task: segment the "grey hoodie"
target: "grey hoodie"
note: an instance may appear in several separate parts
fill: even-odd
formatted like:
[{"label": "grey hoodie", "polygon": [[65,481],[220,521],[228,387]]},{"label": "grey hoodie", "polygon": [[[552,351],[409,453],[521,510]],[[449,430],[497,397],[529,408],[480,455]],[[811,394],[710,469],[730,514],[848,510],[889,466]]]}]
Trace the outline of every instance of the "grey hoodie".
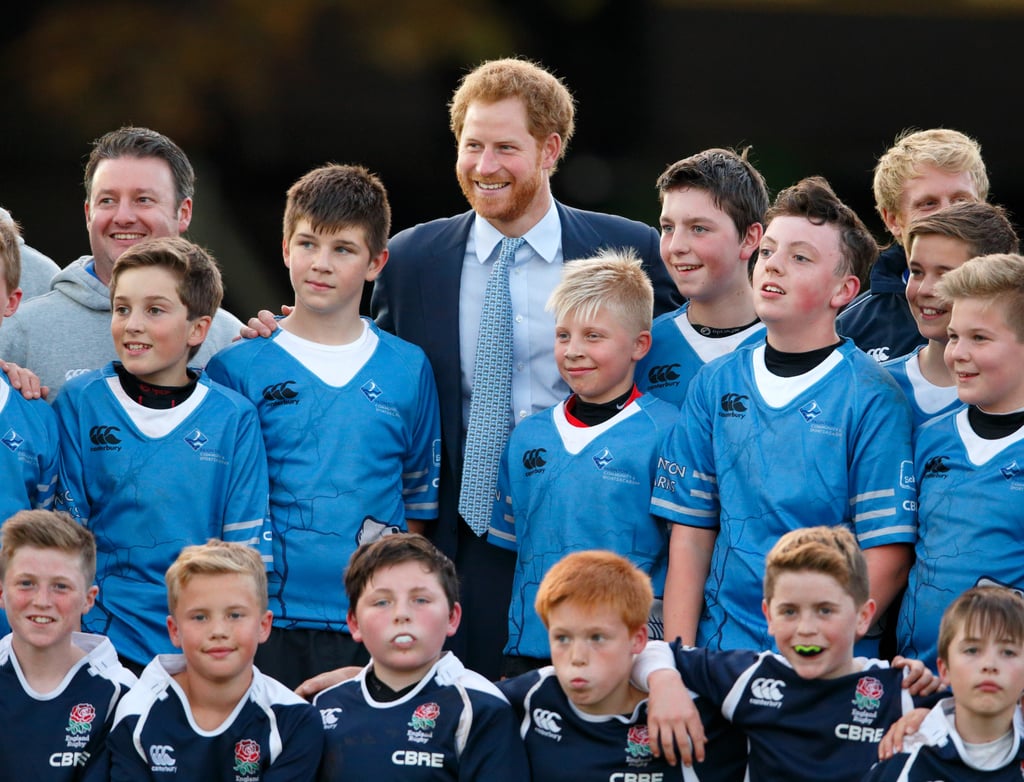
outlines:
[{"label": "grey hoodie", "polygon": [[[0,328],[0,358],[31,369],[50,390],[48,401],[52,404],[64,383],[74,376],[104,366],[117,357],[110,331],[111,311],[109,288],[86,269],[93,256],[82,256],[52,277],[50,292],[23,303],[16,314],[5,320]],[[242,324],[235,316],[222,309],[217,312],[205,341],[189,365],[204,367],[212,355],[229,344],[238,334]]]}]

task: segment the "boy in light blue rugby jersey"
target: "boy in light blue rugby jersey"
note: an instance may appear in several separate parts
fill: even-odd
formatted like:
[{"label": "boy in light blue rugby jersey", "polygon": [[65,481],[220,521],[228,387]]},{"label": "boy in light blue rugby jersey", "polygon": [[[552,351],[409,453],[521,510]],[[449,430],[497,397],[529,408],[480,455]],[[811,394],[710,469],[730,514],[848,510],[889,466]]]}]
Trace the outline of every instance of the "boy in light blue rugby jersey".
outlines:
[{"label": "boy in light blue rugby jersey", "polygon": [[267,468],[256,412],[249,401],[187,365],[204,340],[222,296],[221,276],[214,261],[203,249],[181,238],[161,238],[142,241],[117,258],[111,275],[111,331],[119,359],[98,370],[83,374],[66,384],[55,405],[60,427],[61,450],[59,506],[94,531],[98,550],[97,582],[100,588],[95,608],[83,623],[88,630],[110,636],[120,655],[138,670],[156,654],[172,650],[165,627],[163,575],[183,546],[216,537],[258,547],[266,560],[270,557]]},{"label": "boy in light blue rugby jersey", "polygon": [[379,329],[358,314],[364,284],[375,279],[386,263],[390,212],[385,188],[378,178],[360,166],[328,165],[304,174],[288,191],[281,248],[295,293],[295,307],[268,339],[241,341],[214,356],[207,368],[213,378],[239,391],[257,406],[268,458],[275,566],[270,574],[270,603],[275,622],[269,641],[261,646],[256,659],[260,669],[293,688],[319,671],[367,662],[366,650],[350,636],[346,616],[349,607],[334,589],[356,547],[400,530],[422,531],[426,522],[436,517],[440,445],[439,409],[431,368],[422,350]]}]

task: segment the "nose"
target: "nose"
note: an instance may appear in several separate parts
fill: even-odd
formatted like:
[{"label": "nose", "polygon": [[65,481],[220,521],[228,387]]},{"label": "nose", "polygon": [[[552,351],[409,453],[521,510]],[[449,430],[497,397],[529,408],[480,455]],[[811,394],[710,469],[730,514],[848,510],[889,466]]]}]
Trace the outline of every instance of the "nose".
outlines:
[{"label": "nose", "polygon": [[570,662],[575,666],[581,666],[586,664],[587,660],[587,643],[583,640],[575,640],[571,642],[570,651]]},{"label": "nose", "polygon": [[668,236],[668,248],[671,255],[680,255],[687,254],[690,250],[690,243],[685,231],[679,230],[675,230]]},{"label": "nose", "polygon": [[329,269],[330,267],[328,256],[331,248],[324,248],[314,253],[312,260],[311,269],[318,271],[324,271]]},{"label": "nose", "polygon": [[136,219],[133,200],[129,198],[121,198],[118,202],[116,211],[113,218],[114,223],[124,225],[134,223]]},{"label": "nose", "polygon": [[494,150],[488,146],[484,146],[477,160],[477,168],[480,174],[485,176],[493,173],[499,170],[501,166],[496,155]]},{"label": "nose", "polygon": [[139,332],[143,330],[142,321],[142,316],[139,309],[133,308],[126,317],[125,322],[125,329],[130,332]]},{"label": "nose", "polygon": [[952,339],[947,342],[945,350],[945,354],[944,358],[951,362],[962,361],[966,359],[969,354],[968,345],[967,341],[962,339]]}]

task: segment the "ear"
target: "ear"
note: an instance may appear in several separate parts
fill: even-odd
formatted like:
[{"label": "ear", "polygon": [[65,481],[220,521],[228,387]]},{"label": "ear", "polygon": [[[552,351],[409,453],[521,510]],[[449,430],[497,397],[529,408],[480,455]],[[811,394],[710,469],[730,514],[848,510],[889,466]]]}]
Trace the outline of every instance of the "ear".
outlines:
[{"label": "ear", "polygon": [[562,148],[562,140],[559,134],[555,133],[551,133],[544,141],[540,143],[541,165],[542,169],[549,172],[557,164]]},{"label": "ear", "polygon": [[211,326],[212,320],[211,316],[201,316],[190,322],[190,332],[187,344],[191,346],[201,345],[205,339]]},{"label": "ear", "polygon": [[937,667],[941,685],[950,686],[949,677],[949,671],[948,666],[945,660],[941,658],[936,659]]},{"label": "ear", "polygon": [[874,600],[870,598],[857,610],[856,633],[856,638],[863,638],[870,628],[876,612],[876,604]]},{"label": "ear", "polygon": [[19,307],[23,294],[22,289],[16,287],[14,290],[9,292],[6,300],[4,303],[4,309],[2,317],[9,317],[15,313]]},{"label": "ear", "polygon": [[631,653],[634,655],[641,653],[647,645],[648,637],[648,628],[647,624],[644,624],[632,634],[631,643]]},{"label": "ear", "polygon": [[631,356],[633,361],[639,361],[649,352],[652,342],[651,332],[646,330],[641,332],[635,339]]},{"label": "ear", "polygon": [[457,630],[461,621],[462,610],[460,602],[456,602],[452,607],[449,615],[448,626],[446,634],[449,637],[453,636]]},{"label": "ear", "polygon": [[177,648],[182,648],[182,640],[180,634],[180,630],[173,616],[174,615],[168,615],[166,621],[169,637],[173,645]]},{"label": "ear", "polygon": [[846,275],[837,286],[833,295],[830,301],[830,307],[838,312],[848,304],[856,297],[860,290],[860,281],[855,275]]},{"label": "ear", "polygon": [[178,207],[178,228],[179,234],[184,234],[187,230],[190,224],[192,217],[192,209],[193,203],[191,197],[186,197]]},{"label": "ear", "polygon": [[264,613],[260,620],[259,635],[259,643],[261,644],[269,638],[272,626],[273,613],[268,608]]},{"label": "ear", "polygon": [[282,240],[282,255],[286,268],[290,268],[290,248],[288,239],[284,238]]},{"label": "ear", "polygon": [[99,588],[97,585],[93,585],[85,592],[85,605],[81,615],[84,615],[90,611],[95,604],[95,600],[98,594]]},{"label": "ear", "polygon": [[740,246],[740,258],[745,261],[749,261],[758,248],[764,232],[764,226],[760,223],[752,223],[747,229],[745,234],[742,238]]},{"label": "ear", "polygon": [[368,282],[374,281],[380,274],[387,262],[389,256],[389,252],[386,247],[380,254],[370,259],[367,271],[364,279]]},{"label": "ear", "polygon": [[87,229],[89,228],[91,222],[91,218],[90,205],[88,199],[84,203],[84,213]]},{"label": "ear", "polygon": [[883,207],[880,211],[884,223],[886,227],[894,237],[896,241],[902,244],[904,228],[902,217],[897,212],[891,211]]},{"label": "ear", "polygon": [[351,607],[347,614],[347,622],[350,634],[355,641],[362,643],[363,639],[359,626],[359,624],[356,613]]}]

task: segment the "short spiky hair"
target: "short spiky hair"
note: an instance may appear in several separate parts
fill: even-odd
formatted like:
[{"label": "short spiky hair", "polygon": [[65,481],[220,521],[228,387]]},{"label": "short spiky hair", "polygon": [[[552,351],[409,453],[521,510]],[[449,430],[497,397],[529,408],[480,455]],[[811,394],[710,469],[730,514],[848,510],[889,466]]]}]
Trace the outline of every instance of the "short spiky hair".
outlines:
[{"label": "short spiky hair", "polygon": [[946,273],[936,286],[936,294],[947,301],[970,298],[990,299],[1001,306],[1007,323],[1017,336],[1018,341],[1024,342],[1024,256],[1013,254],[994,254],[973,258],[956,269]]},{"label": "short spiky hair", "polygon": [[[160,267],[168,269],[178,279],[177,292],[182,302],[187,308],[189,321],[204,316],[214,317],[223,297],[223,288],[219,269],[216,262],[206,250],[181,237],[162,237],[143,240],[127,250],[117,259],[112,270],[109,290],[112,304],[116,294],[119,277],[125,270],[144,267]],[[190,358],[198,352],[200,345],[194,345],[190,351]]]},{"label": "short spiky hair", "polygon": [[780,192],[767,212],[766,219],[769,224],[775,217],[786,216],[802,217],[817,225],[828,224],[836,227],[840,235],[841,266],[836,271],[837,276],[856,275],[862,287],[867,283],[869,271],[878,254],[878,245],[857,214],[840,200],[824,177],[813,176],[804,179]]},{"label": "short spiky hair", "polygon": [[938,235],[960,240],[968,246],[968,257],[1005,253],[1018,253],[1019,240],[1003,208],[984,202],[966,202],[954,204],[913,221],[907,229],[907,254],[911,253],[915,240],[922,235]]},{"label": "short spiky hair", "polygon": [[204,575],[224,575],[239,574],[251,577],[261,611],[266,611],[268,604],[268,596],[266,567],[259,552],[247,545],[210,538],[206,544],[185,547],[165,573],[169,611],[173,614],[177,606],[181,591],[194,577]]},{"label": "short spiky hair", "polygon": [[454,565],[448,557],[423,536],[412,533],[399,533],[386,536],[356,549],[350,559],[344,575],[344,583],[351,611],[355,609],[357,603],[374,574],[381,569],[412,561],[420,563],[426,571],[436,575],[448,601],[450,612],[458,601],[458,579]]},{"label": "short spiky hair", "polygon": [[4,578],[11,560],[21,547],[57,550],[80,558],[81,569],[86,585],[91,586],[95,578],[96,568],[96,543],[92,532],[65,513],[43,510],[22,510],[4,522],[0,532],[0,581]]},{"label": "short spiky hair", "polygon": [[953,601],[946,609],[942,617],[938,636],[937,657],[948,663],[950,647],[958,632],[962,630],[971,638],[999,640],[1009,639],[1018,644],[1024,643],[1024,599],[1017,591],[997,586],[986,586],[969,588]]},{"label": "short spiky hair", "polygon": [[716,207],[724,211],[734,223],[739,236],[743,238],[751,225],[764,222],[769,202],[764,176],[747,160],[748,148],[738,154],[732,150],[712,148],[673,163],[660,175],[656,183],[659,199],[663,202],[666,192],[677,189],[694,188],[705,191],[710,195]]},{"label": "short spiky hair", "polygon": [[307,218],[313,231],[332,231],[352,227],[362,228],[371,257],[379,256],[386,247],[390,229],[391,212],[386,190],[380,179],[362,166],[352,165],[328,164],[307,173],[292,185],[288,191],[283,223],[283,235],[286,242],[292,238],[299,220]]},{"label": "short spiky hair", "polygon": [[608,551],[590,550],[571,553],[554,565],[542,579],[535,601],[535,609],[545,626],[549,625],[551,611],[557,606],[568,604],[585,611],[608,607],[618,614],[627,628],[632,632],[647,624],[653,601],[653,593],[649,577],[624,557]]},{"label": "short spiky hair", "polygon": [[549,297],[546,307],[559,320],[571,313],[585,319],[592,318],[601,307],[610,310],[631,330],[637,333],[651,329],[654,294],[651,282],[643,268],[642,262],[632,249],[625,250],[603,249],[594,257],[566,262],[563,266],[562,278]]},{"label": "short spiky hair", "polygon": [[819,573],[833,577],[859,608],[870,596],[866,561],[854,535],[844,527],[815,526],[791,531],[780,537],[767,556],[765,564],[764,597],[768,603],[772,600],[777,579],[782,573],[807,571]]},{"label": "short spiky hair", "polygon": [[171,170],[175,189],[176,206],[180,206],[185,199],[194,196],[195,174],[190,161],[181,148],[165,135],[144,127],[125,126],[107,133],[95,140],[85,168],[84,179],[86,201],[90,201],[92,184],[97,167],[104,160],[126,157],[143,158],[152,157],[164,160]]},{"label": "short spiky hair", "polygon": [[918,175],[924,166],[931,166],[950,173],[968,172],[973,182],[980,200],[988,198],[989,180],[978,142],[961,132],[949,129],[938,128],[926,130],[907,129],[901,132],[893,145],[879,159],[874,170],[873,189],[877,210],[881,216],[884,210],[894,214],[899,214],[899,204],[908,180]]},{"label": "short spiky hair", "polygon": [[8,295],[12,293],[19,287],[21,272],[21,256],[16,223],[12,220],[6,220],[0,219],[0,264],[3,277],[7,290]]},{"label": "short spiky hair", "polygon": [[473,102],[488,104],[511,98],[520,98],[525,105],[529,132],[540,144],[552,133],[558,134],[562,142],[560,158],[564,156],[574,131],[574,99],[564,83],[538,64],[520,58],[508,58],[485,62],[463,77],[449,105],[450,127],[457,141],[460,141],[468,107]]}]

